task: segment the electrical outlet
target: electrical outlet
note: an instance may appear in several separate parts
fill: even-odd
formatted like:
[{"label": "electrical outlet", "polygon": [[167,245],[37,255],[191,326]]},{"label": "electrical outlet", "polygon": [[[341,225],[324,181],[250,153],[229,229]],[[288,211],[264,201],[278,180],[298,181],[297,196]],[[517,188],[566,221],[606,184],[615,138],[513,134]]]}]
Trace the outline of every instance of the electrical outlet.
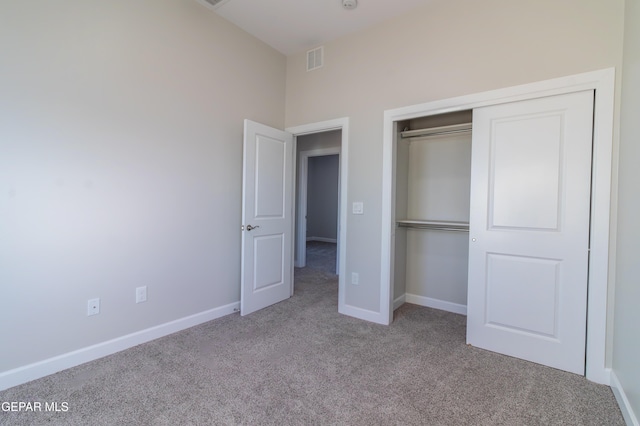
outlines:
[{"label": "electrical outlet", "polygon": [[359,274],[356,272],[352,272],[351,279],[351,283],[354,285],[359,285]]},{"label": "electrical outlet", "polygon": [[364,207],[363,202],[353,202],[352,209],[352,213],[357,215],[361,215],[364,214]]},{"label": "electrical outlet", "polygon": [[100,300],[99,298],[96,298],[88,300],[87,309],[87,316],[91,316],[94,315],[99,314],[100,310]]},{"label": "electrical outlet", "polygon": [[147,300],[147,288],[146,286],[136,287],[136,303],[140,303],[148,301]]}]

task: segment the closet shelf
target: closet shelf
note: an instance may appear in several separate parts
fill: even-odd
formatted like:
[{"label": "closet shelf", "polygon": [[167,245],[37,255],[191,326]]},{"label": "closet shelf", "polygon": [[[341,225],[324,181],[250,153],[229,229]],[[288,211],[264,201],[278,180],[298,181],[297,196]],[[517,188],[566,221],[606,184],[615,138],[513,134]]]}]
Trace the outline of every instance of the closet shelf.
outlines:
[{"label": "closet shelf", "polygon": [[454,134],[472,132],[472,123],[463,123],[460,124],[413,130],[407,130],[400,132],[402,138],[407,138],[424,137]]},{"label": "closet shelf", "polygon": [[420,220],[413,220],[405,219],[396,221],[397,226],[401,227],[423,229],[428,229],[446,231],[469,232],[469,223],[465,222],[453,221]]}]

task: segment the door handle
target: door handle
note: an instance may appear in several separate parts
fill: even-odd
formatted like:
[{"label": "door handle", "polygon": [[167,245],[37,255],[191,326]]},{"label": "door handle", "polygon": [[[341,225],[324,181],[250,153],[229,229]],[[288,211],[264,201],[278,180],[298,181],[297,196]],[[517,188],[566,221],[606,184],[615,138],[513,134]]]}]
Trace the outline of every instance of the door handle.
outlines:
[{"label": "door handle", "polygon": [[247,231],[251,231],[252,230],[260,227],[259,225],[257,226],[247,225],[247,228],[246,226]]}]

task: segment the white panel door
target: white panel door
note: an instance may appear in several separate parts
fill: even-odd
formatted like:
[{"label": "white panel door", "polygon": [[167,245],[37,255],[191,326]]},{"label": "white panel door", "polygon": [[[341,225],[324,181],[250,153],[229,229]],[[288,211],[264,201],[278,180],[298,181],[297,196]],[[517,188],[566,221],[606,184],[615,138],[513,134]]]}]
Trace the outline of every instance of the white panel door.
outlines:
[{"label": "white panel door", "polygon": [[292,247],[293,243],[293,211],[292,207],[293,187],[293,135],[252,121],[244,120],[244,130],[242,232],[241,301],[241,315],[246,315],[286,299],[291,295],[293,271]]},{"label": "white panel door", "polygon": [[584,375],[590,206],[593,99],[593,90],[474,109],[473,116],[470,234],[467,341],[471,345]]}]

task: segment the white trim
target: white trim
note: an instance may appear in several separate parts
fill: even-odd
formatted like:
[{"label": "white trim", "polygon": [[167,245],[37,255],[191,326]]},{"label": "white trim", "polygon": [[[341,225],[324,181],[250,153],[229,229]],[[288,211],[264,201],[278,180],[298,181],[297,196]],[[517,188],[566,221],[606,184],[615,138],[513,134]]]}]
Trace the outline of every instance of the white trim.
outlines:
[{"label": "white trim", "polygon": [[[340,215],[338,223],[338,266],[339,270],[338,277],[339,284],[338,309],[339,313],[345,313],[344,310],[351,312],[346,306],[346,282],[345,280],[346,272],[347,220],[348,170],[349,134],[349,117],[345,117],[336,119],[320,122],[287,128],[286,131],[292,133],[295,137],[307,134],[323,132],[333,130],[341,130],[340,177],[340,187],[339,191],[340,195],[339,205]],[[293,281],[291,292],[293,295]]]},{"label": "white trim", "polygon": [[441,310],[463,315],[467,315],[467,309],[466,305],[458,304],[451,302],[441,300],[407,293],[405,296],[406,298],[406,303],[416,304],[417,305]]},{"label": "white trim", "polygon": [[406,303],[406,297],[405,293],[394,300],[393,307],[394,312],[396,310],[405,303]]},{"label": "white trim", "polygon": [[334,130],[338,130],[348,128],[349,122],[349,117],[344,117],[342,118],[334,119],[321,122],[306,124],[298,126],[289,127],[284,130],[298,136]]},{"label": "white trim", "polygon": [[373,311],[361,308],[351,305],[342,304],[341,306],[339,303],[339,313],[363,320],[384,325],[388,325],[381,321],[380,313],[376,311]]},{"label": "white trim", "polygon": [[[296,220],[297,234],[295,264],[296,267],[302,267],[306,266],[306,253],[304,241],[309,240],[306,236],[307,222],[306,218],[307,214],[308,166],[308,158],[313,157],[332,155],[341,155],[341,147],[331,147],[312,150],[300,151],[298,167],[297,204],[298,216]],[[340,187],[338,193],[338,212],[340,212]],[[340,184],[340,171],[338,171],[339,177],[339,186]],[[332,242],[337,242],[338,239]]]},{"label": "white trim", "polygon": [[[587,328],[586,376],[589,380],[603,384],[610,385],[610,374],[606,364],[607,314],[608,289],[610,221],[613,143],[614,96],[615,70],[611,68],[602,72],[598,79],[594,78],[593,84],[595,89],[593,157],[592,172],[592,202],[591,211],[590,250]],[[612,220],[616,221],[615,215]]]},{"label": "white trim", "polygon": [[239,311],[240,303],[235,302],[230,304],[185,317],[110,340],[27,365],[0,373],[0,391],[15,386],[85,363],[107,356],[150,341],[233,313]]},{"label": "white trim", "polygon": [[615,371],[611,371],[610,376],[611,380],[611,387],[617,402],[619,406],[626,424],[632,426],[640,426],[640,423],[636,414],[635,414],[631,405],[622,386],[615,373]]},{"label": "white trim", "polygon": [[606,335],[608,283],[610,212],[612,165],[615,68],[601,70],[534,83],[442,100],[384,111],[383,136],[382,226],[382,237],[380,303],[380,314],[388,325],[392,320],[392,309],[391,290],[393,286],[392,242],[394,234],[395,196],[393,186],[395,143],[395,122],[423,116],[473,109],[478,107],[575,92],[585,90],[595,90],[594,127],[594,143],[592,178],[591,233],[591,252],[589,270],[586,362],[586,378],[601,384],[609,384],[609,376],[606,366]]}]

